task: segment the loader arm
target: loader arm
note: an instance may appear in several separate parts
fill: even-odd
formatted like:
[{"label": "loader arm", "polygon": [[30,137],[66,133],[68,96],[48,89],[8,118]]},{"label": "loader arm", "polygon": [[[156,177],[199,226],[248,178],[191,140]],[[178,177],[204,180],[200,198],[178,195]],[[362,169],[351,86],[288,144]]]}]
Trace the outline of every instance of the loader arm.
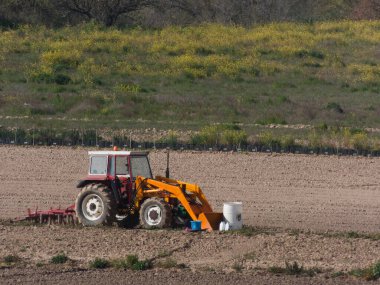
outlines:
[{"label": "loader arm", "polygon": [[154,179],[150,179],[139,176],[136,179],[136,206],[138,207],[143,199],[149,197],[158,196],[165,199],[169,199],[174,198],[178,200],[187,211],[192,220],[200,220],[202,223],[202,229],[209,230],[217,229],[222,219],[222,213],[217,213],[213,211],[208,201],[200,187],[197,185],[188,183],[178,180],[171,179],[158,176]]}]

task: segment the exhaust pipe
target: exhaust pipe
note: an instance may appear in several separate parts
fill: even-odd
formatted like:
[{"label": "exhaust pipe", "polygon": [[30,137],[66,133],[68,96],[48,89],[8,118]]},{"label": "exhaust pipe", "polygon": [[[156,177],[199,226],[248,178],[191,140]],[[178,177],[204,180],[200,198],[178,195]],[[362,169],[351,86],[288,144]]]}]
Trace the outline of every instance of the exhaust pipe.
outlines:
[{"label": "exhaust pipe", "polygon": [[166,174],[166,178],[169,178],[170,171],[169,170],[169,149],[167,149],[167,163]]}]

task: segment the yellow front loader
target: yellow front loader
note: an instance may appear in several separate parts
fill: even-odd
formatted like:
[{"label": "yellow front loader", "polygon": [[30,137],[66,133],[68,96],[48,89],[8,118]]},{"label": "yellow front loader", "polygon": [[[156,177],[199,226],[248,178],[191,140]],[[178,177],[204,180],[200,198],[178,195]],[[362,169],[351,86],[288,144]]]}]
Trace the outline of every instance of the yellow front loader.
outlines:
[{"label": "yellow front loader", "polygon": [[[178,180],[158,176],[154,179],[150,179],[139,176],[136,179],[136,191],[135,207],[140,209],[140,218],[143,223],[145,222],[147,227],[151,226],[151,222],[153,222],[158,212],[154,210],[151,212],[143,206],[149,201],[155,200],[158,201],[163,201],[163,206],[167,205],[173,208],[183,207],[185,209],[191,220],[198,220],[202,222],[201,225],[202,230],[213,230],[218,229],[223,217],[222,213],[214,212],[201,189],[198,185],[188,183]],[[148,216],[152,213],[152,217]]]}]

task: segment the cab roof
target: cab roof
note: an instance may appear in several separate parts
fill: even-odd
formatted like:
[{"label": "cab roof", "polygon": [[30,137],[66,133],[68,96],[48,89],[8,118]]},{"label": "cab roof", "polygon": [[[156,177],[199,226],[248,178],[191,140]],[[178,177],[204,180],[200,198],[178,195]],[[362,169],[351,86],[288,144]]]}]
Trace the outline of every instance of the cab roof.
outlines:
[{"label": "cab roof", "polygon": [[149,154],[149,152],[147,151],[90,151],[88,152],[89,156],[98,155],[104,156],[107,155],[141,155],[145,155],[145,156]]}]

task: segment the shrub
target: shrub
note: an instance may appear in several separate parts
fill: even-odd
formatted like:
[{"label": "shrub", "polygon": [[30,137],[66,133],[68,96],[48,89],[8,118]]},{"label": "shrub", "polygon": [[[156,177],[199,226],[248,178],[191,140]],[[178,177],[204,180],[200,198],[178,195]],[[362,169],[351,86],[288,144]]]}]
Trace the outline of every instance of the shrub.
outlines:
[{"label": "shrub", "polygon": [[160,142],[165,143],[173,147],[177,145],[178,143],[178,137],[179,137],[177,132],[172,130],[171,129],[168,133],[168,135],[162,138],[161,138]]},{"label": "shrub", "polygon": [[141,91],[141,87],[139,85],[132,83],[128,83],[124,84],[119,84],[116,88],[116,90],[121,92],[126,93],[136,94],[140,92]]},{"label": "shrub", "polygon": [[297,275],[301,274],[304,270],[303,266],[301,266],[295,261],[292,263],[285,262],[285,269],[287,274],[292,275]]},{"label": "shrub", "polygon": [[110,267],[111,264],[110,263],[108,260],[101,258],[96,258],[96,259],[90,262],[90,268],[100,269],[104,269]]},{"label": "shrub", "polygon": [[65,253],[61,253],[56,255],[51,258],[51,263],[56,264],[62,264],[67,262],[68,260],[68,258],[66,254]]},{"label": "shrub", "polygon": [[260,134],[259,133],[258,139],[258,143],[264,146],[269,147],[273,147],[281,145],[281,143],[278,139],[274,137],[273,133],[267,131]]},{"label": "shrub", "polygon": [[283,148],[287,148],[295,146],[295,140],[293,136],[289,135],[285,135],[281,137],[280,140],[281,145]]},{"label": "shrub", "polygon": [[134,270],[146,270],[151,268],[152,266],[150,261],[148,260],[144,260],[142,261],[138,261],[132,265],[131,269]]},{"label": "shrub", "polygon": [[195,49],[195,53],[198,55],[203,56],[207,56],[215,53],[214,51],[208,48],[203,47],[199,47]]},{"label": "shrub", "polygon": [[308,143],[309,147],[314,148],[321,148],[323,145],[323,138],[321,134],[314,130],[310,132],[308,136]]},{"label": "shrub", "polygon": [[54,81],[54,77],[51,73],[44,71],[40,70],[37,70],[30,72],[29,75],[28,74],[30,80],[38,83],[45,82],[45,83],[49,83]]},{"label": "shrub", "polygon": [[287,96],[283,95],[279,96],[278,95],[277,100],[281,103],[289,103],[291,102],[289,98]]},{"label": "shrub", "polygon": [[15,255],[8,255],[3,258],[3,259],[5,263],[9,265],[10,264],[16,263],[20,261],[22,259],[19,256]]},{"label": "shrub", "polygon": [[245,131],[239,130],[224,130],[221,135],[221,142],[230,146],[239,146],[242,144],[246,144],[247,142],[247,135]]},{"label": "shrub", "polygon": [[344,276],[346,274],[342,271],[338,271],[331,274],[332,279],[333,278],[336,278],[342,276]]},{"label": "shrub", "polygon": [[126,261],[127,261],[127,265],[130,267],[137,263],[139,260],[137,256],[135,255],[128,255]]},{"label": "shrub", "polygon": [[327,104],[326,109],[336,111],[334,112],[340,113],[344,113],[344,112],[343,108],[337,103],[335,102],[331,102]]},{"label": "shrub", "polygon": [[203,135],[198,134],[195,134],[191,135],[190,139],[190,143],[195,146],[199,146],[203,144],[204,144],[204,140],[202,136]]},{"label": "shrub", "polygon": [[218,144],[220,141],[220,134],[219,127],[216,125],[210,125],[212,126],[207,126],[201,129],[200,134],[204,144],[209,145],[218,145]]},{"label": "shrub", "polygon": [[54,82],[59,85],[65,85],[71,82],[71,78],[67,75],[63,74],[56,74],[54,77]]},{"label": "shrub", "polygon": [[378,262],[373,265],[367,268],[359,269],[352,270],[349,274],[354,276],[363,278],[367,280],[376,280],[380,278],[380,262]]},{"label": "shrub", "polygon": [[307,51],[309,50],[302,49],[297,51],[296,50],[295,54],[297,57],[302,58],[307,57],[311,57],[319,59],[324,59],[325,56],[324,56],[323,52],[315,50]]},{"label": "shrub", "polygon": [[315,50],[313,50],[308,54],[312,57],[319,59],[324,59],[325,56],[323,52]]},{"label": "shrub", "polygon": [[300,266],[295,260],[293,263],[285,262],[285,267],[281,267],[275,266],[269,268],[268,271],[275,274],[297,275],[300,275],[313,276],[318,273],[319,273],[323,272],[318,268],[305,269],[302,265]]},{"label": "shrub", "polygon": [[129,269],[136,270],[144,270],[148,269],[152,267],[151,261],[147,260],[139,260],[137,256],[135,255],[129,255],[124,259],[113,260],[112,265],[113,266],[117,268]]},{"label": "shrub", "polygon": [[353,134],[350,141],[353,148],[357,150],[362,150],[369,149],[370,147],[370,143],[368,137],[366,133],[355,133],[357,134]]},{"label": "shrub", "polygon": [[78,66],[81,56],[81,52],[77,50],[72,50],[67,49],[63,50],[59,50],[49,51],[42,53],[41,57],[41,61],[43,65],[52,67],[56,71],[65,69],[74,68]]},{"label": "shrub", "polygon": [[359,238],[362,236],[358,233],[353,231],[351,231],[347,233],[347,237],[350,238]]}]

